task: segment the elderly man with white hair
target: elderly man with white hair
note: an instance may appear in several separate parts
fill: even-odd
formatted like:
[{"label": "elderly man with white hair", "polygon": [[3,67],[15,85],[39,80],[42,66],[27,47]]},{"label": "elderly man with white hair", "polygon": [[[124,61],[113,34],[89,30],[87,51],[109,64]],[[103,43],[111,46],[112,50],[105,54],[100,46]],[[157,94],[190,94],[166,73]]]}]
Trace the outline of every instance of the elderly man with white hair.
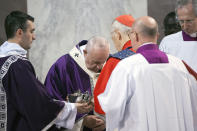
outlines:
[{"label": "elderly man with white hair", "polygon": [[[73,48],[69,53],[69,54],[64,55],[61,57],[53,64],[48,73],[45,81],[46,89],[51,96],[52,98],[60,100],[65,100],[70,96],[74,95],[78,93],[78,95],[83,94],[87,96],[92,96],[93,91],[98,75],[100,72],[105,62],[109,55],[109,45],[108,41],[104,38],[99,36],[95,36],[91,38],[92,39],[82,41]],[[93,112],[88,113],[90,114],[82,114],[78,113],[75,122],[76,120],[76,125],[73,130],[74,131],[80,130],[80,128],[83,128],[83,130],[88,130],[101,131],[105,128],[105,124],[103,120],[93,114]],[[81,127],[81,124],[83,120],[83,126],[85,127]],[[84,98],[83,95],[82,98]]]},{"label": "elderly man with white hair", "polygon": [[131,28],[134,21],[134,18],[130,15],[123,15],[116,17],[112,24],[112,27],[111,36],[115,46],[118,52],[110,56],[102,70],[95,87],[94,92],[95,111],[97,113],[100,115],[104,115],[105,114],[99,104],[97,97],[99,94],[104,92],[106,86],[110,76],[114,68],[115,68],[119,61],[131,55],[133,55],[135,51],[132,48],[131,42],[129,38],[129,31]]}]

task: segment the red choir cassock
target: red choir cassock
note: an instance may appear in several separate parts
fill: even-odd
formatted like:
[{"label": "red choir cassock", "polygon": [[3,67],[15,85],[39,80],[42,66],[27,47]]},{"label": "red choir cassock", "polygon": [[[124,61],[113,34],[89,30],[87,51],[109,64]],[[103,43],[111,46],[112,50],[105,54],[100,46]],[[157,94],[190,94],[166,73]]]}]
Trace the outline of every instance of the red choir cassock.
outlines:
[{"label": "red choir cassock", "polygon": [[[105,89],[107,85],[107,83],[109,79],[112,72],[116,66],[119,62],[121,60],[133,54],[134,54],[135,51],[133,50],[131,45],[131,41],[129,41],[125,43],[122,49],[122,51],[118,52],[111,56],[109,58],[103,68],[100,74],[95,87],[94,90],[94,96],[95,112],[99,114],[105,114],[100,105],[98,101],[97,96],[104,92]],[[131,27],[134,21],[134,18],[130,15],[124,15],[117,17],[116,20],[117,21],[121,24],[125,26]]]}]

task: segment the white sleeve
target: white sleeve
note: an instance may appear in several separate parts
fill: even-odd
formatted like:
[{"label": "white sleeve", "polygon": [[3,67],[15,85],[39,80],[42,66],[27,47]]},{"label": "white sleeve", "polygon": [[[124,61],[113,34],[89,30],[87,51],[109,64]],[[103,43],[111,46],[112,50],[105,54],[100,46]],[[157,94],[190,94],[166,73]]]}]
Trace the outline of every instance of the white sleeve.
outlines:
[{"label": "white sleeve", "polygon": [[98,97],[99,102],[102,108],[106,114],[106,130],[110,130],[111,131],[119,127],[121,125],[119,125],[124,118],[126,105],[128,99],[130,99],[132,92],[130,87],[129,74],[126,69],[121,67],[122,66],[117,65],[117,66],[112,73],[112,75],[111,75],[105,90],[104,93],[100,94]]},{"label": "white sleeve", "polygon": [[166,52],[167,51],[166,47],[166,43],[165,36],[160,43],[159,48],[161,51]]},{"label": "white sleeve", "polygon": [[[191,91],[191,99],[190,97],[191,101],[192,104],[190,105],[192,105],[193,119],[194,122],[192,123],[197,123],[197,116],[196,118],[197,114],[197,104],[196,100],[197,96],[197,82],[194,77],[190,75],[189,77],[191,77],[189,83],[191,86],[192,87],[190,93]],[[197,124],[194,124],[194,130],[197,131]]]},{"label": "white sleeve", "polygon": [[72,129],[74,125],[76,116],[77,114],[77,109],[74,103],[68,103],[64,101],[63,101],[65,104],[64,108],[62,110],[58,115],[55,121],[55,124],[58,126],[63,127],[68,129]]},{"label": "white sleeve", "polygon": [[74,103],[68,103],[64,101],[61,101],[65,104],[63,108],[55,119],[42,130],[42,131],[46,131],[54,124],[58,125],[56,126],[59,127],[63,127],[68,129],[72,129],[75,123],[75,119],[77,114],[77,109]]}]

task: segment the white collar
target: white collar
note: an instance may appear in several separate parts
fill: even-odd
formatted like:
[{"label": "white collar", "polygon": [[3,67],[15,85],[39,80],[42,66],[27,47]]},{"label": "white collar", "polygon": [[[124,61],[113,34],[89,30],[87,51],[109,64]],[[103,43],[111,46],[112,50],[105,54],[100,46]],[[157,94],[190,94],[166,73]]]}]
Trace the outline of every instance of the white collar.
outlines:
[{"label": "white collar", "polygon": [[0,47],[0,57],[5,57],[11,55],[19,55],[23,57],[26,57],[27,51],[20,46],[19,44],[15,43],[11,43],[7,41],[5,41]]},{"label": "white collar", "polygon": [[79,47],[80,51],[82,55],[82,57],[85,61],[84,53],[84,49],[85,50],[87,44],[85,45],[83,45]]},{"label": "white collar", "polygon": [[148,42],[144,43],[138,47],[138,48],[145,45],[152,44],[154,43],[152,42]]},{"label": "white collar", "polygon": [[188,35],[193,38],[197,37],[197,33],[196,32],[194,33]]}]

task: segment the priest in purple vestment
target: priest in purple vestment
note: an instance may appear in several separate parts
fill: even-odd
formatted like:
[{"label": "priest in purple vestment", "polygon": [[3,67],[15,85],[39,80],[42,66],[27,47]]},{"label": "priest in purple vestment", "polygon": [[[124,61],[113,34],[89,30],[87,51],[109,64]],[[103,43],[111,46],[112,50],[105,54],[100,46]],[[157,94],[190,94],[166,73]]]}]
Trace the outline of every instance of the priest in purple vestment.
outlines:
[{"label": "priest in purple vestment", "polygon": [[35,41],[34,29],[35,31],[34,22],[34,18],[28,14],[18,11],[13,11],[6,17],[5,22],[5,27],[6,33],[8,40],[0,46],[0,131],[44,131],[49,130],[53,131],[58,130],[57,128],[49,129],[53,124],[57,127],[62,127],[66,128],[71,129],[73,128],[77,112],[84,113],[91,111],[91,106],[86,103],[68,103],[65,101],[55,100],[51,98],[45,90],[43,85],[36,77],[35,73],[34,68],[31,63],[26,57],[27,51],[31,46],[34,39]]},{"label": "priest in purple vestment", "polygon": [[[84,93],[88,93],[91,97],[93,92],[93,91],[96,81],[98,74],[101,70],[105,62],[109,55],[109,44],[103,37],[95,36],[88,40],[84,40],[80,42],[69,52],[69,54],[64,55],[57,60],[52,66],[49,71],[46,78],[45,83],[46,89],[51,96],[55,99],[62,100],[66,100],[69,94],[70,95],[79,92]],[[77,124],[83,117],[83,124],[84,128],[82,127],[84,131],[87,131],[93,129],[96,131],[100,131],[104,129],[105,128],[105,124],[103,120],[96,116],[92,114],[86,115],[88,114],[82,114],[78,113],[77,115],[76,122]]]},{"label": "priest in purple vestment", "polygon": [[134,23],[131,30],[130,37],[134,50],[136,50],[136,54],[130,56],[119,62],[109,79],[107,86],[104,92],[98,96],[99,103],[106,114],[106,131],[112,131],[116,130],[121,131],[196,131],[197,129],[197,80],[190,74],[182,60],[171,55],[169,55],[159,50],[156,44],[158,36],[158,26],[156,21],[151,17],[145,16],[137,19]]}]

